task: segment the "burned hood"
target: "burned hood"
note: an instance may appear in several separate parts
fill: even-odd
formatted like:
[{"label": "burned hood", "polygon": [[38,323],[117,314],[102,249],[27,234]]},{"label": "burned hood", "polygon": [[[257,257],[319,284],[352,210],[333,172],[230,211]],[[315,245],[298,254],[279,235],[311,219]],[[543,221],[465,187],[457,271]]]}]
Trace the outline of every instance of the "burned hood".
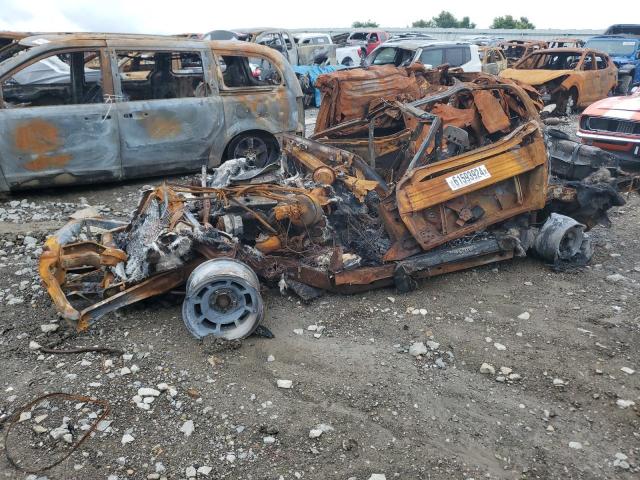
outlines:
[{"label": "burned hood", "polygon": [[591,105],[584,111],[584,115],[599,116],[605,116],[611,118],[640,121],[640,94],[636,94],[628,96],[611,97],[598,101]]},{"label": "burned hood", "polygon": [[527,84],[536,86],[541,85],[558,78],[569,75],[574,71],[570,70],[542,70],[534,69],[530,70],[526,69],[518,69],[510,68],[500,72],[500,77],[516,80]]}]

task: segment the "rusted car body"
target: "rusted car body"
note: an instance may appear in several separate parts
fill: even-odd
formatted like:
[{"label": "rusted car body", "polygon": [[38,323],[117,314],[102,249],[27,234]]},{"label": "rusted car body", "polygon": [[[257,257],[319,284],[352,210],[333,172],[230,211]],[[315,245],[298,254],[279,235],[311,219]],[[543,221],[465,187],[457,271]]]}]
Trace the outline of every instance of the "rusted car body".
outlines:
[{"label": "rusted car body", "polygon": [[[576,203],[576,188],[559,184],[551,195],[547,157],[536,105],[528,93],[514,82],[501,83],[487,74],[452,76],[444,70],[433,73],[423,96],[414,101],[375,100],[363,118],[347,121],[317,135],[319,141],[283,134],[280,165],[259,169],[242,159],[232,160],[189,185],[164,185],[145,192],[130,222],[124,225],[97,219],[73,222],[47,240],[40,262],[40,275],[60,314],[83,330],[107,312],[188,283],[182,318],[195,336],[211,334],[232,338],[249,334],[263,315],[253,271],[266,283],[290,289],[307,300],[322,291],[351,292],[393,285],[404,291],[415,287],[415,280],[523,255],[533,247],[551,262],[589,253],[582,232],[585,225],[544,210],[553,198],[559,205]],[[366,136],[371,144],[389,132],[410,132],[388,164],[373,156],[366,159],[347,149],[337,148],[330,143]],[[90,295],[98,295],[98,303],[82,302]],[[78,240],[82,232],[91,240]]]},{"label": "rusted car body", "polygon": [[549,48],[547,42],[539,40],[512,40],[499,43],[497,47],[501,48],[508,63],[508,67],[515,65],[519,60],[536,51]]},{"label": "rusted car body", "polygon": [[[211,42],[171,37],[109,34],[48,34],[23,38],[13,45],[14,55],[0,63],[0,82],[2,89],[0,128],[3,134],[0,140],[0,191],[39,187],[100,182],[199,170],[202,165],[214,167],[227,157],[250,156],[265,163],[277,158],[278,146],[274,135],[286,132],[303,132],[302,91],[291,68],[280,54],[266,47],[242,42]],[[56,71],[54,76],[44,75],[46,67]],[[256,64],[264,66],[257,74]]]},{"label": "rusted car body", "polygon": [[517,80],[535,87],[539,90],[545,103],[555,103],[561,113],[570,113],[578,107],[585,107],[594,102],[608,96],[617,85],[617,69],[609,57],[604,53],[589,49],[581,49],[562,48],[554,49],[540,50],[531,54],[524,58],[513,67],[500,72],[500,77]]},{"label": "rusted car body", "polygon": [[585,144],[595,146],[614,153],[625,167],[636,169],[640,168],[640,89],[631,95],[612,97],[601,100],[587,107],[580,117],[577,135]]},{"label": "rusted car body", "polygon": [[497,75],[508,67],[508,62],[501,49],[497,47],[487,46],[480,46],[478,48],[482,65],[482,72],[494,75]]},{"label": "rusted car body", "polygon": [[558,37],[548,42],[548,49],[563,48],[583,48],[585,44],[584,40],[578,38],[564,37]]}]

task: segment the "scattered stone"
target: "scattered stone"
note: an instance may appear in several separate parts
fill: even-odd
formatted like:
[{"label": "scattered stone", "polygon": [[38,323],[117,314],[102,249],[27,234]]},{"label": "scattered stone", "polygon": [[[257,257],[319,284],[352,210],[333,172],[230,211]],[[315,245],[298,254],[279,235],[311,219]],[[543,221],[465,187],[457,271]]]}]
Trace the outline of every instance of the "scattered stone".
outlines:
[{"label": "scattered stone", "polygon": [[188,420],[184,422],[184,423],[180,429],[180,431],[185,435],[183,436],[188,437],[193,433],[194,429],[194,424],[193,420]]},{"label": "scattered stone", "polygon": [[213,468],[209,466],[202,466],[197,469],[197,473],[206,476],[208,476],[211,472]]},{"label": "scattered stone", "polygon": [[496,342],[494,342],[494,346],[497,350],[502,351],[506,350],[506,346],[500,343]]},{"label": "scattered stone", "polygon": [[267,358],[267,362],[273,362],[275,361],[275,357],[273,355],[269,355]]},{"label": "scattered stone", "polygon": [[130,434],[124,434],[121,440],[122,445],[125,445],[134,441],[136,439]]},{"label": "scattered stone", "polygon": [[277,382],[277,386],[278,388],[287,389],[291,389],[293,385],[293,384],[292,380],[278,379]]},{"label": "scattered stone", "polygon": [[525,321],[530,319],[530,313],[526,311],[522,313],[516,317],[521,320],[525,320]]},{"label": "scattered stone", "polygon": [[141,397],[148,397],[153,396],[151,397],[156,397],[160,395],[160,391],[152,388],[143,387],[138,389],[138,395]]},{"label": "scattered stone", "polygon": [[569,447],[577,450],[582,449],[582,445],[580,442],[572,441],[570,442],[569,443]]},{"label": "scattered stone", "polygon": [[59,325],[57,324],[44,324],[40,326],[42,332],[45,333],[51,333],[56,331],[59,329]]},{"label": "scattered stone", "polygon": [[368,480],[386,480],[386,475],[384,474],[372,474],[369,478]]},{"label": "scattered stone", "polygon": [[39,350],[42,346],[37,342],[32,340],[29,344],[29,349],[32,350]]},{"label": "scattered stone", "polygon": [[439,348],[440,344],[440,343],[433,341],[430,340],[426,342],[427,347],[432,350],[436,350]]},{"label": "scattered stone", "polygon": [[263,443],[266,444],[271,444],[275,443],[276,440],[275,437],[271,436],[265,436],[267,437],[263,437]]},{"label": "scattered stone", "polygon": [[185,469],[185,474],[187,478],[195,478],[197,474],[197,471],[195,467],[191,466],[190,466]]},{"label": "scattered stone", "polygon": [[631,407],[635,405],[635,402],[631,400],[618,399],[616,402],[616,404],[619,408],[624,409]]},{"label": "scattered stone", "polygon": [[562,379],[558,378],[554,378],[553,381],[553,385],[556,386],[564,386],[565,384],[565,383]]},{"label": "scattered stone", "polygon": [[99,217],[100,215],[99,211],[94,207],[88,207],[77,211],[70,215],[70,218],[76,220]]},{"label": "scattered stone", "polygon": [[504,375],[508,375],[512,373],[512,368],[507,367],[503,366],[501,367],[500,368],[500,373]]},{"label": "scattered stone", "polygon": [[23,412],[20,415],[20,419],[19,417],[18,422],[23,422],[31,419],[31,412]]},{"label": "scattered stone", "polygon": [[309,431],[309,438],[316,439],[314,438],[318,438],[324,433],[329,432],[334,430],[334,428],[329,425],[325,424],[320,424],[315,427]]},{"label": "scattered stone", "polygon": [[610,283],[620,283],[628,280],[625,276],[616,273],[617,274],[608,275],[605,279]]},{"label": "scattered stone", "polygon": [[303,329],[295,329],[293,330],[294,334],[299,335],[303,335],[304,332]]},{"label": "scattered stone", "polygon": [[487,363],[483,363],[480,368],[480,373],[483,374],[487,374],[494,375],[495,373],[495,368],[491,365]]},{"label": "scattered stone", "polygon": [[615,454],[615,459],[613,463],[614,466],[622,469],[627,470],[630,468],[630,464],[627,462],[628,458],[628,456],[620,452],[619,452]]},{"label": "scattered stone", "polygon": [[429,351],[423,342],[414,342],[409,348],[409,354],[413,356],[417,356],[426,354]]},{"label": "scattered stone", "polygon": [[628,367],[622,367],[620,370],[625,373],[629,375],[631,375],[635,373],[635,370],[632,369]]}]

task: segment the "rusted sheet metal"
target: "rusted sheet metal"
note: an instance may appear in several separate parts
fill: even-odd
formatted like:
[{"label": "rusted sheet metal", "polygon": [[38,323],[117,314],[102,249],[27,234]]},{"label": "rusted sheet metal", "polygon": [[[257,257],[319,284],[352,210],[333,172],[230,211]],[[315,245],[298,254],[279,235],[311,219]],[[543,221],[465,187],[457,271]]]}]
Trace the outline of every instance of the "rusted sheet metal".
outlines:
[{"label": "rusted sheet metal", "polygon": [[[512,82],[502,83],[485,75],[460,78],[439,73],[431,93],[410,103],[384,100],[357,121],[349,121],[324,132],[320,142],[283,133],[280,139],[283,154],[278,168],[257,169],[245,159],[237,159],[188,185],[164,185],[145,192],[128,225],[117,225],[86,242],[77,242],[78,228],[68,227],[50,239],[40,260],[40,274],[59,312],[83,329],[109,311],[170,290],[185,282],[190,272],[209,259],[229,258],[246,265],[268,284],[291,289],[305,299],[314,298],[322,291],[353,292],[393,285],[403,291],[415,287],[416,280],[527,254],[534,246],[539,225],[554,212],[575,212],[588,227],[591,219],[602,220],[602,188],[565,182],[548,189],[548,162],[536,106],[529,93]],[[344,131],[383,149],[387,140],[396,154],[391,166],[365,160],[356,153],[361,148],[339,149],[326,143],[344,141]],[[389,140],[389,131],[361,128],[383,115],[392,135],[403,133],[403,141]],[[97,302],[79,309],[72,304],[73,295],[80,291],[98,296]]]},{"label": "rusted sheet metal", "polygon": [[399,68],[392,66],[376,66],[366,69],[359,69],[345,70],[319,76],[315,86],[321,90],[323,98],[316,122],[315,131],[319,132],[337,124],[354,119],[358,119],[367,114],[372,103],[381,99],[392,100],[400,99],[409,100],[414,100],[421,97],[421,90],[424,86],[425,81],[412,70],[405,68]]}]

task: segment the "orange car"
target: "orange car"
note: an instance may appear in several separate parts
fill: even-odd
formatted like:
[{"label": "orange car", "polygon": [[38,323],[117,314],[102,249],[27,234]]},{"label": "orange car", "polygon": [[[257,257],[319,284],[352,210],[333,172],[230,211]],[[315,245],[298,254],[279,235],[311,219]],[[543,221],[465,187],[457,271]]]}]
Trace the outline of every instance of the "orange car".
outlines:
[{"label": "orange car", "polygon": [[606,97],[615,89],[617,82],[617,69],[608,55],[591,49],[573,48],[544,49],[533,53],[519,61],[514,67],[506,69],[500,73],[500,77],[517,80],[535,87],[540,93],[545,103],[555,103],[559,112],[569,114],[579,107],[585,107],[596,101]]},{"label": "orange car", "polygon": [[501,48],[507,60],[509,67],[515,65],[519,60],[536,51],[548,48],[547,42],[540,40],[512,40],[508,41],[502,42],[497,46]]}]

